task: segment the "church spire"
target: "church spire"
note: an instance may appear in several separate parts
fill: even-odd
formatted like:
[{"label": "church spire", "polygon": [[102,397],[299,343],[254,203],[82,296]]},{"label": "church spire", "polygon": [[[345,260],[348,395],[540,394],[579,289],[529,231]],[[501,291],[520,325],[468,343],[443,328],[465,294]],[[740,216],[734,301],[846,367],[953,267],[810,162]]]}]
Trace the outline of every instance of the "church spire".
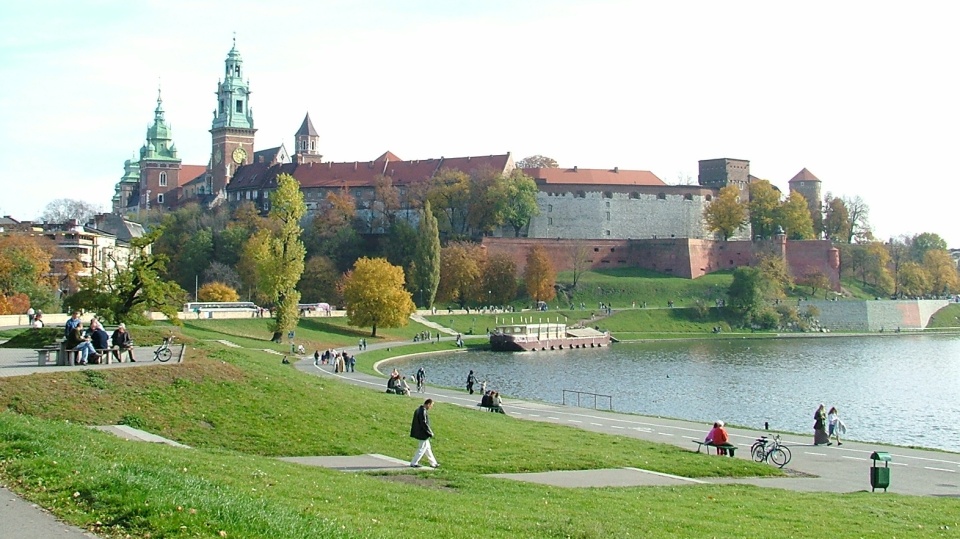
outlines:
[{"label": "church spire", "polygon": [[254,125],[252,111],[249,106],[249,81],[243,81],[243,60],[236,48],[236,40],[234,36],[233,45],[225,59],[225,67],[224,80],[218,84],[217,92],[218,98],[218,104],[213,120],[212,129],[225,128],[241,128],[252,129]]},{"label": "church spire", "polygon": [[171,128],[167,123],[165,119],[165,113],[163,108],[161,90],[158,85],[157,105],[154,112],[154,121],[152,126],[148,127],[146,137],[146,143],[141,149],[140,153],[141,159],[162,160],[178,160],[177,155],[177,151],[172,140]]}]

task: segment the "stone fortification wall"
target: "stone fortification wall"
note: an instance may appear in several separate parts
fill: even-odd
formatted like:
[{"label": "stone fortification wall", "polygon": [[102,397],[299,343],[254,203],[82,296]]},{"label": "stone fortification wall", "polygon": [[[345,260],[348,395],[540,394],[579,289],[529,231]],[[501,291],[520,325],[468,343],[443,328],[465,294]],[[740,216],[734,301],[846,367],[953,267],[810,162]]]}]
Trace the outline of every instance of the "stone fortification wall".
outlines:
[{"label": "stone fortification wall", "polygon": [[839,263],[840,265],[839,251],[827,240],[810,240],[806,241],[788,241],[785,252],[787,263],[795,280],[801,280],[807,275],[814,273],[821,273],[829,278],[835,291],[840,291]]},{"label": "stone fortification wall", "polygon": [[[482,241],[489,254],[505,253],[517,264],[518,270],[522,273],[527,254],[533,245],[541,245],[557,271],[573,270],[575,257],[581,256],[587,268],[594,269],[632,267],[643,268],[678,277],[695,278],[717,271],[752,265],[758,252],[782,252],[781,247],[786,251],[789,269],[797,277],[812,266],[825,268],[825,273],[835,284],[835,290],[839,290],[839,276],[837,268],[831,268],[831,257],[835,250],[828,241],[788,242],[784,245],[775,245],[771,242],[729,241],[725,242],[682,238],[594,240],[517,238],[501,238],[487,237]],[[800,253],[791,257],[790,251],[796,248]]]},{"label": "stone fortification wall", "polygon": [[870,332],[902,330],[919,330],[925,328],[933,314],[948,304],[947,300],[891,300],[869,301],[831,301],[815,300],[802,302],[800,308],[804,309],[807,305],[815,306],[820,312],[818,318],[822,326],[832,330]]},{"label": "stone fortification wall", "polygon": [[667,186],[659,187],[637,187],[633,190],[619,186],[617,191],[577,189],[583,186],[569,186],[565,189],[540,190],[537,195],[540,214],[531,220],[527,235],[532,238],[609,239],[712,238],[707,232],[703,220],[703,213],[713,196],[713,192],[703,188]]}]

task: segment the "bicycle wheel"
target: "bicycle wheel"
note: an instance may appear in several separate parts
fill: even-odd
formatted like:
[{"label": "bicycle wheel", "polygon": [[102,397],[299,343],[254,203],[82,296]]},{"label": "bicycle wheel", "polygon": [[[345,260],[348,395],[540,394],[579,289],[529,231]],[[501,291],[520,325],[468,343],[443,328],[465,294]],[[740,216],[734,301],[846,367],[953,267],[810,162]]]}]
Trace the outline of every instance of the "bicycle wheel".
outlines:
[{"label": "bicycle wheel", "polygon": [[788,446],[780,445],[777,447],[785,454],[786,458],[784,464],[789,463],[792,458],[792,454]]},{"label": "bicycle wheel", "polygon": [[773,464],[781,468],[789,461],[788,455],[784,452],[782,448],[778,447],[772,450],[769,454],[769,458]]},{"label": "bicycle wheel", "polygon": [[172,356],[172,351],[168,348],[164,348],[157,351],[156,354],[156,358],[161,362],[166,362],[170,360]]},{"label": "bicycle wheel", "polygon": [[754,444],[751,449],[751,455],[754,461],[758,462],[762,462],[765,460],[766,456],[764,445],[758,444]]}]

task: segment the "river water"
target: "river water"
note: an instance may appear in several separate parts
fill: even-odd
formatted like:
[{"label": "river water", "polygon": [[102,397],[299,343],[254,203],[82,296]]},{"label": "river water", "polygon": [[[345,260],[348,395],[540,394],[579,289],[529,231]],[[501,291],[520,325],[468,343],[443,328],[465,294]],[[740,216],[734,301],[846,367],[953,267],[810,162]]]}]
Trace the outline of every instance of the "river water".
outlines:
[{"label": "river water", "polygon": [[[408,375],[423,365],[429,384],[463,388],[468,370],[505,395],[554,403],[562,402],[564,389],[608,395],[615,411],[702,421],[706,432],[708,424],[719,418],[731,424],[761,429],[767,421],[771,429],[810,434],[812,443],[813,414],[819,402],[838,407],[849,439],[928,447],[960,452],[960,335],[899,335],[887,336],[717,340],[620,344],[601,349],[516,353],[475,352],[399,359],[392,364]],[[593,407],[593,397],[582,396],[582,406]],[[601,396],[598,406],[608,408],[608,399]]]}]

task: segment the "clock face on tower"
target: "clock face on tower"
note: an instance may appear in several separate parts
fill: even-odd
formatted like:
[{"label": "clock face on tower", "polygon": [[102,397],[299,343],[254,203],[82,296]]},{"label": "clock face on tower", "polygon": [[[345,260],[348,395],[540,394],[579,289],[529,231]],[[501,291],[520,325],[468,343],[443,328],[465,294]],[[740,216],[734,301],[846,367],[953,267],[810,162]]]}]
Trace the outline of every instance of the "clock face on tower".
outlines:
[{"label": "clock face on tower", "polygon": [[242,164],[244,161],[247,155],[246,151],[243,148],[239,147],[233,151],[232,156],[233,161],[237,164]]}]

